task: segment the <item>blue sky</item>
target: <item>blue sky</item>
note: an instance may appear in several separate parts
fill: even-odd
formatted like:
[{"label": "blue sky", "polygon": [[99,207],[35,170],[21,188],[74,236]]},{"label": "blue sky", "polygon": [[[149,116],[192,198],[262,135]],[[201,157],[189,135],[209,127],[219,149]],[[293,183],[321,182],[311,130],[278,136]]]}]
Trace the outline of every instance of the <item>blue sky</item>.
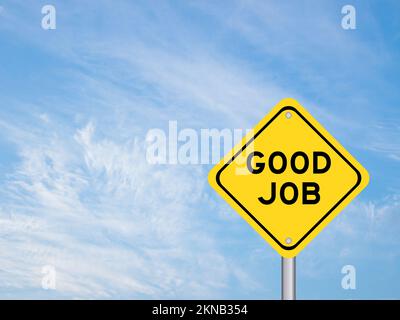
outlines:
[{"label": "blue sky", "polygon": [[[400,299],[400,179],[400,6],[398,1],[178,1],[53,1],[57,14],[57,30],[42,30],[41,25],[43,1],[1,1],[0,7],[0,298],[207,298],[278,299],[280,295],[280,257],[207,185],[207,174],[212,165],[150,165],[145,158],[145,136],[151,128],[167,128],[169,120],[177,121],[179,128],[251,128],[283,97],[293,97],[309,110],[370,172],[370,184],[298,257],[298,297],[305,299]],[[346,4],[354,5],[357,15],[357,30],[344,30],[341,26],[341,7]],[[349,263],[357,269],[357,290],[343,290],[341,268]],[[57,273],[56,290],[42,290],[42,267],[53,265]]]}]

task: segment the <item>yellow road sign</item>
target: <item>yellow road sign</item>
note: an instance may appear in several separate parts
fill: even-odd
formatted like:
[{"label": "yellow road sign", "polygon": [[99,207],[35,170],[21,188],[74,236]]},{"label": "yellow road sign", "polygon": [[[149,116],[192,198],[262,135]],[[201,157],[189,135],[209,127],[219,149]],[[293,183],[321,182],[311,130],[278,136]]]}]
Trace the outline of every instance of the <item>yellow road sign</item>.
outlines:
[{"label": "yellow road sign", "polygon": [[282,256],[288,258],[295,256],[368,184],[369,178],[368,172],[294,99],[284,99],[278,103],[266,117],[233,148],[209,173],[209,184]]}]

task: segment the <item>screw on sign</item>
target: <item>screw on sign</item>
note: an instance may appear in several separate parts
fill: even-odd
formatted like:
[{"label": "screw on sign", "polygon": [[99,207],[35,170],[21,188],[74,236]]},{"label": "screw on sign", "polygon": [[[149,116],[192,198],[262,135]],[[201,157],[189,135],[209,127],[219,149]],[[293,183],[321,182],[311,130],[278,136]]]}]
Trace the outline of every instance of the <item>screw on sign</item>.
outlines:
[{"label": "screw on sign", "polygon": [[283,298],[293,299],[295,295],[294,279],[295,257],[324,227],[328,225],[351,200],[367,186],[369,179],[368,173],[295,99],[283,99],[268,114],[209,172],[209,184],[282,256]]}]

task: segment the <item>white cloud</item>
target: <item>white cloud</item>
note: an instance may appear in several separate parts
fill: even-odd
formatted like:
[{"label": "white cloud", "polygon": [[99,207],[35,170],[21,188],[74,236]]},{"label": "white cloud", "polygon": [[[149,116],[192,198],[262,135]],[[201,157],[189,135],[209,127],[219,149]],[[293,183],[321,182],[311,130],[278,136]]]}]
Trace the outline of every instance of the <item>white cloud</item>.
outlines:
[{"label": "white cloud", "polygon": [[311,250],[306,252],[304,255],[311,260],[324,258],[329,259],[343,258],[354,259],[367,259],[372,257],[376,258],[391,259],[392,257],[400,255],[399,246],[399,239],[398,235],[400,230],[399,225],[400,217],[398,213],[400,209],[399,194],[393,194],[378,201],[364,200],[356,200],[341,212],[321,234],[317,236],[310,245]]},{"label": "white cloud", "polygon": [[0,264],[7,273],[0,273],[0,283],[10,292],[24,284],[25,291],[18,294],[19,298],[31,289],[40,297],[41,267],[48,264],[53,265],[57,272],[57,289],[55,296],[83,298],[142,297],[160,298],[195,297],[217,297],[227,285],[228,278],[238,276],[242,279],[246,277],[245,272],[231,265],[214,244],[215,240],[203,227],[201,211],[195,209],[200,205],[204,186],[202,169],[179,167],[164,168],[146,164],[142,145],[136,139],[120,144],[106,138],[102,139],[96,138],[96,126],[89,122],[85,127],[78,129],[73,137],[52,131],[44,136],[47,126],[39,135],[17,141],[20,150],[21,162],[16,172],[10,178],[3,191],[6,201],[2,206],[0,223],[2,227],[2,255]]}]

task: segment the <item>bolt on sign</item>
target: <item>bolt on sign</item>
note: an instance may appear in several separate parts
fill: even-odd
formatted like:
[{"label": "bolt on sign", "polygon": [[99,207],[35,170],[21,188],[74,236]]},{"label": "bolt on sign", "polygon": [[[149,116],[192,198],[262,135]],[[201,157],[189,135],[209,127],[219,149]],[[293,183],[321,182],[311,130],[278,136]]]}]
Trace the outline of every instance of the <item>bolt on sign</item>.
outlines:
[{"label": "bolt on sign", "polygon": [[286,258],[294,257],[322,230],[328,225],[351,200],[367,186],[369,179],[368,173],[295,99],[284,99],[277,104],[268,115],[257,124],[210,172],[208,177],[210,185],[282,256]]}]

